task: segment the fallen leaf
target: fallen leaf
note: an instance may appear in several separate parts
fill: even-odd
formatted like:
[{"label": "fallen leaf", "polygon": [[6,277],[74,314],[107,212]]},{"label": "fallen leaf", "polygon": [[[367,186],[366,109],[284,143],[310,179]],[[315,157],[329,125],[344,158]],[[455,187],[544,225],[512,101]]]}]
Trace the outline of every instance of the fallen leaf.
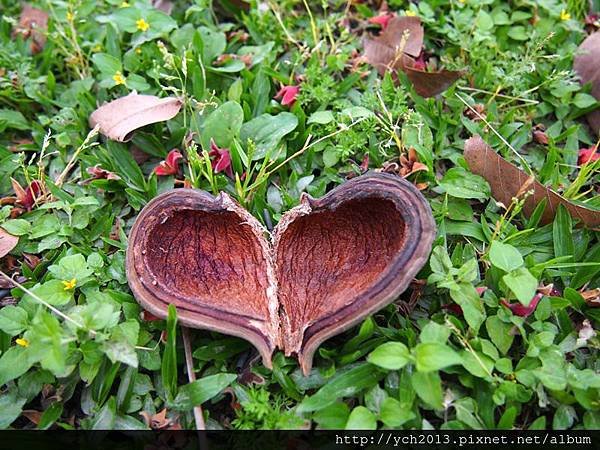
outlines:
[{"label": "fallen leaf", "polygon": [[540,223],[546,224],[552,221],[559,205],[564,205],[573,217],[578,219],[585,225],[591,228],[600,228],[600,210],[594,210],[578,204],[573,203],[535,180],[528,181],[531,177],[496,153],[493,149],[486,144],[480,136],[476,135],[465,141],[464,156],[472,172],[485,178],[491,187],[493,197],[505,205],[510,205],[513,197],[517,196],[523,184],[530,182],[529,190],[533,190],[533,194],[526,198],[523,210],[529,217],[542,199],[547,199],[547,204]]},{"label": "fallen leaf", "polygon": [[164,98],[148,95],[140,95],[134,92],[126,96],[105,104],[92,113],[89,120],[91,127],[99,126],[99,131],[110,139],[120,142],[125,142],[131,139],[133,132],[139,128],[149,124],[165,121],[175,117],[183,105],[180,99],[171,97]]},{"label": "fallen leaf", "polygon": [[152,0],[152,6],[157,9],[169,15],[171,14],[173,7],[173,2],[172,2],[168,0]]},{"label": "fallen leaf", "polygon": [[0,258],[5,256],[18,244],[19,238],[5,231],[4,229],[0,228]]},{"label": "fallen leaf", "polygon": [[600,307],[600,288],[594,288],[596,289],[592,289],[581,291],[580,293],[586,303],[589,307]]},{"label": "fallen leaf", "polygon": [[415,69],[411,67],[405,67],[404,71],[413,85],[417,93],[424,97],[431,97],[441,93],[447,89],[459,78],[465,73],[461,71],[452,71],[444,69],[436,72],[428,72]]},{"label": "fallen leaf", "polygon": [[165,408],[162,410],[152,415],[146,411],[143,411],[139,413],[143,418],[147,426],[152,429],[158,430],[165,429],[175,430],[181,428],[177,420],[167,418],[167,409]]},{"label": "fallen leaf", "polygon": [[22,415],[29,419],[33,424],[38,425],[40,421],[42,414],[42,412],[35,410],[22,410]]},{"label": "fallen leaf", "polygon": [[386,27],[378,36],[370,38],[366,37],[363,40],[364,54],[368,62],[376,68],[382,76],[388,71],[395,72],[399,70],[404,71],[414,86],[417,93],[422,96],[429,97],[439,94],[445,90],[465,72],[444,70],[430,72],[421,69],[423,60],[418,65],[415,59],[421,55],[423,47],[424,31],[419,18],[410,16],[399,16],[390,20]]},{"label": "fallen leaf", "polygon": [[[600,100],[600,30],[588,36],[581,44],[578,49],[578,53],[574,58],[573,69],[579,74],[582,84],[592,83],[591,94],[598,100]],[[597,109],[587,114],[586,117],[590,126],[596,134],[600,135],[600,109]]]},{"label": "fallen leaf", "polygon": [[31,38],[31,42],[30,47],[33,54],[39,53],[43,48],[47,39],[46,34],[48,23],[48,15],[45,11],[32,7],[29,5],[24,5],[21,13],[19,22],[12,36],[22,35],[24,39]]}]

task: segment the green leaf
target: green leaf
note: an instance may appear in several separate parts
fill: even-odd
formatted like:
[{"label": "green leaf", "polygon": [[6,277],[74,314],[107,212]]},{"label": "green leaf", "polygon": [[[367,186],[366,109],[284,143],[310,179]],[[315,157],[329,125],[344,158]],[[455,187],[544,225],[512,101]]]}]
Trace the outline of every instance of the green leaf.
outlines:
[{"label": "green leaf", "polygon": [[486,321],[486,329],[489,336],[494,344],[502,354],[506,354],[510,348],[514,340],[514,336],[511,332],[513,325],[502,321],[497,315],[488,317]]},{"label": "green leaf", "polygon": [[[62,280],[51,280],[41,284],[39,284],[30,289],[31,292],[53,306],[59,306],[67,304],[72,298],[72,290],[66,290]],[[31,301],[37,302],[36,300],[32,299],[30,295],[26,294],[23,299],[28,299]]]},{"label": "green leaf", "polygon": [[219,373],[221,374],[212,375],[202,378],[181,387],[176,397],[171,405],[172,408],[183,411],[192,409],[195,406],[200,405],[218,395],[224,389],[228,386],[237,378],[237,374]]},{"label": "green leaf", "polygon": [[508,288],[512,291],[515,296],[523,305],[528,306],[537,291],[538,281],[526,268],[522,267],[504,275],[502,279]]},{"label": "green leaf", "polygon": [[423,372],[436,371],[455,364],[461,364],[462,360],[460,356],[449,346],[436,342],[419,343],[413,350],[416,362],[416,368],[418,372]]},{"label": "green leaf", "polygon": [[314,413],[313,417],[313,421],[317,423],[321,429],[343,429],[347,423],[350,412],[347,404],[342,402],[338,402],[332,404],[321,410]]},{"label": "green leaf", "polygon": [[93,272],[89,267],[85,258],[82,254],[73,254],[75,255],[66,256],[60,259],[58,265],[51,265],[48,269],[53,275],[56,278],[60,280],[69,281],[73,279],[77,280],[77,285],[79,286],[91,276]]},{"label": "green leaf", "polygon": [[13,220],[8,220],[2,224],[2,228],[9,233],[16,236],[21,236],[25,235],[29,233],[31,229],[31,224],[29,221],[22,219],[11,219]]},{"label": "green leaf", "polygon": [[470,327],[477,332],[485,319],[485,310],[480,296],[472,284],[463,282],[456,285],[456,287],[450,289],[450,297],[460,306],[463,311],[465,319]]},{"label": "green leaf", "polygon": [[388,370],[397,370],[405,366],[411,360],[411,356],[409,350],[403,343],[397,342],[388,342],[379,346],[368,356],[367,360],[371,363]]},{"label": "green leaf", "polygon": [[506,272],[510,272],[522,266],[524,262],[520,253],[516,248],[511,245],[499,242],[500,241],[493,241],[491,245],[489,255],[491,263],[496,267]]},{"label": "green leaf", "polygon": [[313,395],[306,398],[299,404],[297,411],[301,413],[321,410],[331,404],[335,403],[337,399],[352,396],[365,389],[374,386],[380,379],[384,377],[385,373],[369,363],[358,365],[344,372],[339,372]]},{"label": "green leaf", "polygon": [[377,423],[375,415],[364,406],[357,406],[351,412],[345,427],[346,430],[377,430]]},{"label": "green leaf", "polygon": [[92,60],[99,70],[101,72],[106,76],[110,75],[111,77],[117,72],[123,72],[123,68],[120,60],[109,54],[105,53],[96,53],[92,56]]},{"label": "green leaf", "polygon": [[438,372],[433,371],[431,372],[413,372],[411,379],[411,383],[417,395],[425,404],[434,409],[439,410],[443,408],[443,395],[440,376]]},{"label": "green leaf", "polygon": [[423,327],[419,336],[420,342],[435,342],[445,344],[451,332],[447,326],[441,325],[435,322],[430,321]]},{"label": "green leaf", "polygon": [[43,413],[37,426],[38,429],[43,430],[50,428],[54,422],[59,419],[63,411],[63,404],[57,401],[49,406]]},{"label": "green leaf", "polygon": [[332,112],[328,110],[324,111],[317,111],[310,115],[307,121],[307,124],[313,124],[311,123],[322,124],[327,124],[335,120]]},{"label": "green leaf", "polygon": [[237,102],[229,101],[224,103],[215,110],[209,114],[204,123],[202,128],[203,132],[201,138],[203,148],[208,151],[210,148],[210,142],[212,138],[218,146],[224,148],[230,148],[234,138],[238,137],[243,124],[244,114],[242,108]]},{"label": "green leaf", "polygon": [[282,112],[276,115],[263,114],[244,124],[241,129],[240,136],[242,143],[245,145],[248,139],[252,140],[257,147],[252,159],[257,160],[264,158],[267,153],[271,153],[276,149],[282,138],[293,131],[298,126],[298,119],[294,114],[287,112]]},{"label": "green leaf", "polygon": [[112,362],[122,362],[133,367],[138,367],[138,358],[135,350],[135,346],[137,342],[139,330],[139,323],[135,320],[131,319],[118,325],[114,330],[109,340],[103,343],[102,349]]},{"label": "green leaf", "polygon": [[18,398],[13,394],[2,394],[0,397],[0,429],[6,429],[21,415],[22,409],[26,402],[26,398]]},{"label": "green leaf", "polygon": [[177,363],[176,340],[177,312],[175,307],[173,304],[169,304],[168,308],[167,327],[167,342],[166,342],[162,360],[161,373],[162,379],[167,395],[167,400],[172,400],[175,396],[177,392]]},{"label": "green leaf", "polygon": [[28,357],[27,348],[16,346],[10,348],[5,352],[4,352],[0,358],[0,387],[9,381],[10,381],[19,377],[25,373],[31,368],[33,361]]},{"label": "green leaf", "polygon": [[382,403],[379,417],[384,424],[389,427],[399,427],[408,421],[412,420],[415,416],[414,412],[408,407],[396,399],[388,396]]},{"label": "green leaf", "polygon": [[30,127],[28,122],[21,112],[14,110],[4,109],[0,109],[0,131],[3,131],[8,128],[12,129],[23,130],[28,130]]},{"label": "green leaf", "polygon": [[199,35],[200,33],[203,49],[203,63],[206,65],[210,64],[213,60],[224,52],[227,44],[225,33],[218,31],[214,31],[207,27],[202,26],[198,29]]},{"label": "green leaf", "polygon": [[447,193],[451,196],[459,198],[472,198],[482,200],[482,201],[490,197],[490,189],[489,185],[485,179],[466,170],[460,167],[454,167],[447,171],[439,184],[442,191]]},{"label": "green leaf", "polygon": [[108,400],[96,415],[90,420],[89,425],[89,429],[94,430],[110,430],[114,429],[114,425],[116,420],[116,401],[114,397],[110,397]]},{"label": "green leaf", "polygon": [[585,109],[590,107],[596,104],[597,102],[596,98],[591,95],[584,93],[577,93],[574,98],[573,102],[577,107],[581,109]]},{"label": "green leaf", "polygon": [[19,334],[24,330],[25,330],[28,324],[28,316],[26,311],[20,307],[11,305],[7,305],[0,309],[0,330],[11,336],[15,336]]},{"label": "green leaf", "polygon": [[557,211],[553,224],[553,235],[554,253],[556,257],[567,256],[574,256],[574,246],[572,226],[572,220],[568,211],[564,205],[560,204]]}]

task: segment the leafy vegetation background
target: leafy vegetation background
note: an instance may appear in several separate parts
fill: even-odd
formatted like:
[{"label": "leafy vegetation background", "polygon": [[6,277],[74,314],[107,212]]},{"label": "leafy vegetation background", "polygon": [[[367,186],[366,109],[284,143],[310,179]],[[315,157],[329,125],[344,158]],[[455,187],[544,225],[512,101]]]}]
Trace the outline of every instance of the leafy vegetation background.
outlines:
[{"label": "leafy vegetation background", "polygon": [[[585,36],[585,1],[388,1],[389,13],[419,16],[425,28],[425,46],[430,63],[468,72],[441,96],[425,99],[416,94],[406,77],[379,76],[361,57],[361,36],[378,31],[379,5],[368,1],[252,1],[248,11],[239,9],[239,2],[176,1],[170,16],[143,1],[60,1],[32,2],[49,14],[47,40],[40,52],[32,53],[31,40],[14,34],[22,7],[16,1],[0,0],[0,227],[20,239],[0,265],[34,295],[15,287],[0,290],[0,428],[194,428],[192,406],[202,404],[208,428],[408,428],[479,429],[597,428],[600,424],[600,381],[595,326],[600,316],[588,296],[600,283],[599,232],[579,227],[563,209],[549,225],[521,215],[519,203],[499,206],[491,197],[488,182],[470,172],[462,155],[464,140],[477,133],[508,160],[523,164],[493,129],[521,155],[540,182],[598,207],[598,162],[591,162],[582,178],[578,154],[597,143],[581,116],[598,105],[571,70],[575,50]],[[394,170],[393,162],[407,171],[431,204],[439,229],[432,256],[411,288],[398,301],[320,347],[310,376],[303,377],[295,361],[276,353],[272,372],[263,367],[255,351],[241,339],[192,330],[193,361],[199,380],[188,384],[180,332],[174,321],[155,320],[141,311],[128,289],[124,266],[128,230],[141,207],[158,193],[186,184],[213,192],[226,190],[269,227],[306,192],[316,197],[365,168]],[[145,127],[124,145],[90,133],[88,118],[98,105],[131,92],[182,97],[182,112],[170,121]],[[176,147],[185,157],[172,175],[159,175],[154,169]],[[210,139],[229,152],[231,173],[215,170],[218,154],[210,154]],[[27,208],[15,203],[12,178],[34,197]],[[294,102],[275,97],[282,86],[300,87]],[[415,160],[426,169],[413,172]],[[485,124],[466,104],[487,119]]]}]

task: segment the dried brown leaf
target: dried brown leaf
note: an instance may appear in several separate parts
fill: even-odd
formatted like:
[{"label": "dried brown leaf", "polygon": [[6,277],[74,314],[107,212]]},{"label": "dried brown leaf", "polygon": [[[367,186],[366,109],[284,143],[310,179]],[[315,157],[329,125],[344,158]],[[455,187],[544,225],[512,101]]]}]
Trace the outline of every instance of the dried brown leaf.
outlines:
[{"label": "dried brown leaf", "polygon": [[176,116],[182,105],[181,100],[173,97],[161,98],[149,95],[140,95],[134,92],[126,96],[103,105],[91,114],[89,121],[92,127],[99,125],[101,133],[113,140],[123,142],[130,140],[135,130],[146,125],[168,120]]},{"label": "dried brown leaf", "polygon": [[447,89],[465,73],[462,71],[452,71],[444,69],[436,72],[428,72],[415,69],[411,67],[405,67],[404,71],[411,82],[412,82],[416,92],[423,97],[431,97],[439,94],[443,92]]},{"label": "dried brown leaf", "polygon": [[[600,31],[592,34],[585,39],[579,47],[578,53],[574,58],[573,68],[579,74],[582,84],[591,83],[592,87],[591,94],[598,100],[600,100]],[[600,109],[597,109],[587,114],[587,119],[590,126],[596,133],[600,135]]]},{"label": "dried brown leaf", "polygon": [[31,49],[32,53],[39,53],[43,48],[47,39],[46,34],[48,23],[48,15],[45,11],[32,7],[29,5],[24,5],[20,17],[19,22],[12,36],[21,35],[26,39],[31,37]]},{"label": "dried brown leaf", "polygon": [[552,221],[559,205],[564,205],[573,217],[580,220],[584,225],[593,228],[600,228],[600,211],[587,208],[571,202],[537,181],[529,181],[530,176],[500,156],[477,135],[465,141],[464,156],[472,172],[485,178],[490,185],[493,197],[507,206],[512,202],[513,197],[517,196],[522,186],[526,183],[531,183],[530,189],[534,192],[525,199],[524,212],[530,216],[538,204],[545,198],[548,201],[540,223],[546,224]]},{"label": "dried brown leaf", "polygon": [[442,70],[435,72],[429,72],[414,68],[414,59],[420,55],[423,46],[424,30],[418,17],[401,16],[393,18],[385,29],[379,36],[363,39],[364,54],[368,62],[376,68],[382,76],[388,71],[394,72],[401,70],[406,73],[409,79],[413,84],[417,93],[424,97],[431,97],[444,91],[465,72],[457,71]]},{"label": "dried brown leaf", "polygon": [[4,230],[5,229],[0,228],[0,258],[5,256],[18,244],[19,238],[11,234]]}]

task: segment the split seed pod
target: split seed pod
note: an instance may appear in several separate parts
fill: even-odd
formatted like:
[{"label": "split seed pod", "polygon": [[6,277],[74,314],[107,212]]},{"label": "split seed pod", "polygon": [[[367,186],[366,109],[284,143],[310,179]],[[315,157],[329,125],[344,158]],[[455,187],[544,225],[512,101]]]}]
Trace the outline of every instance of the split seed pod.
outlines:
[{"label": "split seed pod", "polygon": [[130,233],[126,265],[129,284],[139,303],[152,314],[164,318],[169,304],[176,305],[180,322],[186,326],[212,330],[246,339],[258,349],[266,366],[271,368],[271,355],[277,347],[289,355],[296,355],[305,375],[310,371],[314,352],[324,340],[347,329],[391,302],[403,291],[427,260],[435,234],[435,224],[428,202],[413,185],[401,178],[381,173],[369,173],[346,182],[318,200],[303,194],[300,205],[286,212],[271,234],[247,211],[224,193],[216,197],[199,190],[177,189],[156,197],[140,213]]}]

